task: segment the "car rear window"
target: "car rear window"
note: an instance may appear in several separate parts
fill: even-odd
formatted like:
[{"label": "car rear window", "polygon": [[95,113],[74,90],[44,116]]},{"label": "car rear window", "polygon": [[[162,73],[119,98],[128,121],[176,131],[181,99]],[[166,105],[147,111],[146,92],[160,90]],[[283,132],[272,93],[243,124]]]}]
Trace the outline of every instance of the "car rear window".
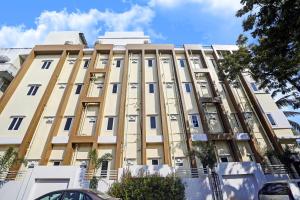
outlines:
[{"label": "car rear window", "polygon": [[268,183],[270,184],[266,184],[262,189],[260,193],[260,194],[267,195],[288,195],[290,194],[290,190],[287,183]]}]

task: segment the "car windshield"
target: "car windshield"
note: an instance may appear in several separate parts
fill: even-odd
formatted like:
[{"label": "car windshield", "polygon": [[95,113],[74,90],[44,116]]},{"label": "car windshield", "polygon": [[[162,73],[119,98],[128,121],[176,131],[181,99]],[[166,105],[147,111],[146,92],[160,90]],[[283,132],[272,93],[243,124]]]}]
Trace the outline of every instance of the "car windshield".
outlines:
[{"label": "car windshield", "polygon": [[104,199],[108,199],[112,198],[112,197],[104,193],[98,192],[96,192],[96,195],[101,198]]}]

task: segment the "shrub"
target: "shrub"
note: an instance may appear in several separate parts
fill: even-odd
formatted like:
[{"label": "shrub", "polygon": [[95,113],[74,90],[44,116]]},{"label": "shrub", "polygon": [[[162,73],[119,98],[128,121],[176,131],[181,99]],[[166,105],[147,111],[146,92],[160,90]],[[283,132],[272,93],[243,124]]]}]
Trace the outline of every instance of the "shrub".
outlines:
[{"label": "shrub", "polygon": [[140,177],[132,177],[129,172],[122,177],[121,182],[117,182],[112,185],[109,190],[108,193],[112,196],[120,198],[123,200],[185,200],[185,188],[183,184],[179,178],[171,176],[163,177],[157,175],[147,175]]}]

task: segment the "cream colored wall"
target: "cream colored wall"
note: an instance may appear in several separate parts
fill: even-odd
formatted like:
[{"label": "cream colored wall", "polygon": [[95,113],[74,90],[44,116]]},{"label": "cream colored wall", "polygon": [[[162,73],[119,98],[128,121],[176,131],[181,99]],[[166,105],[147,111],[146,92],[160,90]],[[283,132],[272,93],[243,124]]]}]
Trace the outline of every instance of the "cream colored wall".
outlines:
[{"label": "cream colored wall", "polygon": [[[106,96],[107,102],[105,103],[104,110],[104,115],[103,122],[101,126],[101,130],[100,134],[102,135],[109,136],[116,136],[117,134],[118,120],[118,112],[121,94],[121,88],[122,74],[124,66],[124,55],[122,54],[114,54],[112,60],[111,66],[109,66],[111,71],[110,74],[107,87],[107,92]],[[109,117],[113,117],[114,118],[113,125],[113,130],[107,130],[108,119]],[[118,83],[118,86],[117,93],[112,93],[113,85],[113,83]],[[120,68],[116,68],[116,59],[123,59]]]},{"label": "cream colored wall", "polygon": [[237,142],[238,148],[242,157],[242,160],[247,162],[248,161],[254,161],[254,157],[248,142],[246,141],[239,141]]},{"label": "cream colored wall", "polygon": [[[125,118],[124,141],[124,160],[130,159],[131,160],[136,159],[135,163],[140,164],[141,162],[141,125],[140,121],[141,99],[141,65],[142,61],[141,58],[141,54],[133,54],[129,53],[128,74],[128,82],[126,98]],[[130,121],[129,118],[134,118],[136,121]],[[126,161],[122,164],[126,165]]]},{"label": "cream colored wall", "polygon": [[161,145],[149,144],[147,146],[147,152],[146,150],[147,158],[147,165],[151,165],[152,164],[151,161],[153,159],[157,159],[159,160],[159,164],[163,164],[164,156],[163,157],[164,153],[163,155],[163,149]]},{"label": "cream colored wall", "polygon": [[75,63],[77,56],[71,55],[67,55],[67,57],[62,69],[52,93],[51,94],[38,125],[37,128],[30,145],[28,149],[27,156],[26,154],[25,158],[30,160],[35,159],[40,159],[48,136],[54,120],[55,119],[51,117],[55,117],[56,115],[57,110],[61,101],[62,101],[62,97],[72,69]]},{"label": "cream colored wall", "polygon": [[[173,62],[173,56],[168,54],[163,54],[160,59],[162,75],[161,77],[163,82],[163,93],[165,101],[165,105],[167,117],[167,122],[169,134],[169,141],[171,157],[171,165],[175,167],[175,159],[182,159],[185,167],[189,166],[189,160],[187,156],[187,152],[186,139],[185,133],[183,130],[183,118],[179,102],[179,92],[176,81],[174,68],[175,66]],[[168,59],[168,63],[165,63],[165,59]]]},{"label": "cream colored wall", "polygon": [[103,73],[96,73],[95,76],[95,80],[90,80],[90,82],[87,95],[89,97],[100,97],[102,93],[104,84],[104,80],[105,76]]},{"label": "cream colored wall", "polygon": [[48,165],[53,165],[53,161],[62,161],[64,157],[65,145],[53,145],[52,150],[50,156],[49,162],[50,161],[49,163],[48,161]]},{"label": "cream colored wall", "polygon": [[90,104],[85,107],[83,111],[79,128],[78,133],[79,135],[83,135],[90,136],[95,134],[96,128],[97,118],[99,111],[99,106],[97,105]]},{"label": "cream colored wall", "polygon": [[99,54],[98,52],[95,64],[95,68],[98,69],[102,69],[106,67],[108,63],[108,54]]},{"label": "cream colored wall", "polygon": [[[38,55],[33,61],[27,72],[26,76],[22,79],[19,85],[14,92],[10,100],[0,115],[0,121],[2,125],[0,127],[0,135],[8,137],[24,136],[30,122],[45,90],[52,74],[58,62],[60,55],[52,55],[46,56]],[[18,130],[14,130],[8,131],[8,128],[12,120],[11,116],[25,116]],[[27,93],[29,89],[28,84],[41,84],[35,96],[28,96]],[[49,69],[41,69],[43,60],[49,60],[53,60]]]},{"label": "cream colored wall", "polygon": [[[223,156],[227,156],[227,157],[230,163],[231,162],[233,161],[232,155],[231,157],[231,152],[228,145],[226,141],[215,141],[215,145],[217,154],[219,158]],[[220,160],[219,161],[220,163]]]},{"label": "cream colored wall", "polygon": [[88,159],[88,154],[91,149],[91,146],[88,144],[79,144],[77,145],[79,146],[75,147],[72,160],[72,165],[79,166],[80,166],[83,161],[87,161]]},{"label": "cream colored wall", "polygon": [[115,160],[116,159],[114,155],[115,155],[116,148],[114,147],[116,146],[108,145],[99,145],[98,148],[98,156],[99,158],[107,153],[111,153],[109,154],[113,155],[112,158],[113,159],[109,161],[109,165],[108,169],[114,170]]}]

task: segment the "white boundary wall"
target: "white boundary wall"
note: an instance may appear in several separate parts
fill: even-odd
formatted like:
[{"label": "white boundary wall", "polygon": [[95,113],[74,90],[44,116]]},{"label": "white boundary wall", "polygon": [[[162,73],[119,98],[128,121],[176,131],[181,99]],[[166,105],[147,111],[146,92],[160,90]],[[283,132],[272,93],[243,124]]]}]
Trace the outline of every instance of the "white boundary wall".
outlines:
[{"label": "white boundary wall", "polygon": [[[6,182],[0,185],[0,199],[21,200],[33,199],[45,193],[55,190],[69,188],[88,188],[89,182],[84,179],[85,169],[75,166],[36,166],[35,168],[29,169],[23,179],[19,180]],[[253,162],[249,162],[239,163],[231,162],[229,163],[220,163],[216,168],[216,172],[219,176],[220,182],[220,186],[223,192],[223,199],[239,199],[248,200],[257,199],[257,193],[258,191],[266,181],[285,179],[289,177],[282,175],[278,175],[264,174],[260,165]],[[208,200],[213,199],[212,194],[212,190],[209,181],[208,175],[203,174],[198,178],[182,177],[182,181],[185,186],[186,200]],[[149,174],[158,173],[165,176],[175,171],[174,169],[164,165],[160,166],[130,166],[129,169],[132,173],[132,175],[139,175],[141,168]],[[97,190],[106,192],[114,181],[106,179],[100,179]],[[119,169],[119,180],[125,169]]]}]

